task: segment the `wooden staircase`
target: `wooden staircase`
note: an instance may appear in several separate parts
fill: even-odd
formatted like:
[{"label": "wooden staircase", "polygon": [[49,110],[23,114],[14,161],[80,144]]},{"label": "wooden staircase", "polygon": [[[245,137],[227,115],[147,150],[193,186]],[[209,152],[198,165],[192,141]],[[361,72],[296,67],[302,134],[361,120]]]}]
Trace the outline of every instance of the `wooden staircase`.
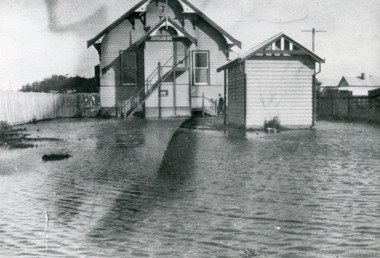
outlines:
[{"label": "wooden staircase", "polygon": [[[158,66],[152,73],[145,81],[145,85],[132,94],[130,98],[124,101],[122,101],[116,104],[116,108],[121,117],[131,117],[136,111],[142,110],[142,106],[145,102],[151,95],[155,89],[162,85],[171,75],[173,75],[174,71],[179,72],[184,72],[188,69],[187,65],[183,66],[182,65],[187,57],[179,62],[174,64],[172,55],[162,66],[159,62]],[[171,63],[172,61],[172,65],[168,65]]]}]

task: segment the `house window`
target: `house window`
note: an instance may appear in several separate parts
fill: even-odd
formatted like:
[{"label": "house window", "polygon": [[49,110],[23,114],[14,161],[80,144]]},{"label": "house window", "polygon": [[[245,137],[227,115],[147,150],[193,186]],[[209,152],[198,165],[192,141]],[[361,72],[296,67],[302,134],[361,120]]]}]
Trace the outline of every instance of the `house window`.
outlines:
[{"label": "house window", "polygon": [[137,83],[137,57],[136,52],[127,51],[122,53],[121,57],[122,67],[122,84],[129,85],[136,85]]},{"label": "house window", "polygon": [[196,85],[208,85],[209,83],[209,52],[207,51],[193,51],[193,84]]}]

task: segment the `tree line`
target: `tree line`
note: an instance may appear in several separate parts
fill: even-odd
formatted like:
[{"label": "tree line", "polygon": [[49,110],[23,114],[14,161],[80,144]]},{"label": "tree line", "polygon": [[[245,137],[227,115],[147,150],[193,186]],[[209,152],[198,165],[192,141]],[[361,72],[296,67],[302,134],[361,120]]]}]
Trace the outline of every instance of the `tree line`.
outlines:
[{"label": "tree line", "polygon": [[86,78],[78,76],[74,77],[69,77],[62,75],[53,75],[50,77],[46,78],[41,81],[37,81],[30,84],[29,83],[23,86],[20,90],[22,92],[42,92],[47,93],[51,92],[56,93],[99,93],[99,88],[98,83],[95,77],[91,78]]}]

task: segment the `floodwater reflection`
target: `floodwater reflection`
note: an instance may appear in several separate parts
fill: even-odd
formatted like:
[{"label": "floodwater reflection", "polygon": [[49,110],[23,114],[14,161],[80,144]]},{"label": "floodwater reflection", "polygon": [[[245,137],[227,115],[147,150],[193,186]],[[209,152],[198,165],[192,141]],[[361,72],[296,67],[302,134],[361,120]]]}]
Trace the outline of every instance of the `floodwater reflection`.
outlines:
[{"label": "floodwater reflection", "polygon": [[[183,120],[137,120],[64,120],[26,126],[32,137],[60,137],[60,141],[49,143],[38,148],[17,150],[0,149],[0,210],[0,255],[5,256],[47,256],[129,257],[148,256],[181,257],[336,257],[375,257],[380,251],[380,192],[379,155],[380,129],[372,126],[322,122],[314,131],[291,131],[269,135],[257,132],[194,130],[179,127]],[[70,159],[54,162],[42,162],[41,155],[58,150],[70,153]],[[47,225],[45,211],[49,214]]]}]

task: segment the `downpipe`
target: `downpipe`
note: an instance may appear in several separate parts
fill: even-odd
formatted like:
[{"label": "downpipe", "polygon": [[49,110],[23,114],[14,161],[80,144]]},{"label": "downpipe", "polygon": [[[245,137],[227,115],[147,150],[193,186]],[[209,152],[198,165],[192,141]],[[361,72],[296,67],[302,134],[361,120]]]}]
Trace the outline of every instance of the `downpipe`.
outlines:
[{"label": "downpipe", "polygon": [[316,126],[316,100],[317,102],[316,95],[316,75],[320,73],[321,73],[321,62],[318,62],[319,66],[319,71],[314,73],[313,76],[313,85],[312,104],[313,108],[312,113],[313,111],[312,118],[312,126],[309,128],[312,129]]}]

